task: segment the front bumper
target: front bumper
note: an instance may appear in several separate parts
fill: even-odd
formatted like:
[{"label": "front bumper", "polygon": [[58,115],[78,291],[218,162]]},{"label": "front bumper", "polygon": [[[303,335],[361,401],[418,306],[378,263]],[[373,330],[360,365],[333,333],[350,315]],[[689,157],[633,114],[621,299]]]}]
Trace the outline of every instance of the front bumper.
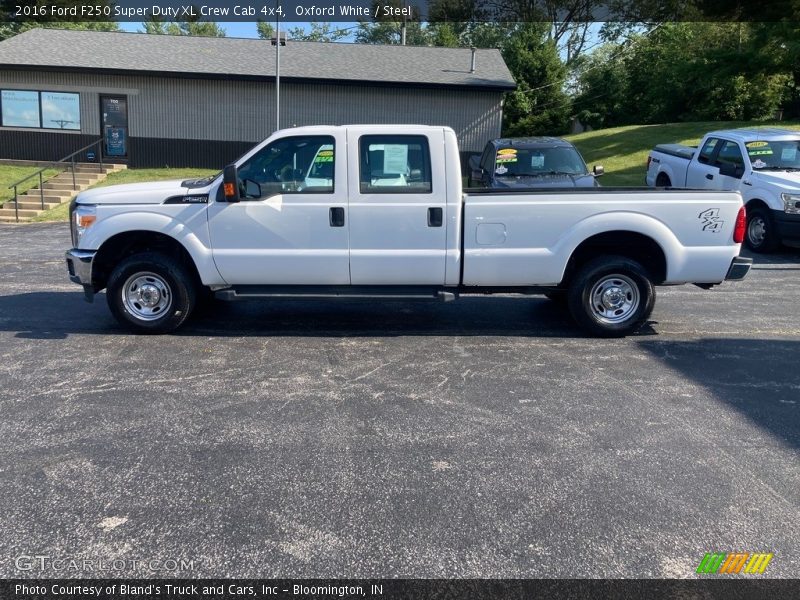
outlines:
[{"label": "front bumper", "polygon": [[92,265],[97,251],[73,249],[66,252],[65,256],[69,275],[71,281],[83,286],[86,299],[91,302],[94,295],[94,287],[92,281]]},{"label": "front bumper", "polygon": [[744,279],[748,273],[752,265],[753,261],[751,258],[739,257],[735,257],[732,261],[725,279],[735,281]]}]

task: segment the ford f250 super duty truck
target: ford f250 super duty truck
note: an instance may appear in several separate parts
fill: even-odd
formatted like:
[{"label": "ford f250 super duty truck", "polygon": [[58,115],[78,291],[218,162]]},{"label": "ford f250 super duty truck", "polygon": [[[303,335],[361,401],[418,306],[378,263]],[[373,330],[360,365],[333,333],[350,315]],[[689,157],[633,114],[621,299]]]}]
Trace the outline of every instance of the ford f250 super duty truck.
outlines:
[{"label": "ford f250 super duty truck", "polygon": [[183,324],[198,302],[212,295],[224,300],[259,298],[315,298],[454,299],[460,295],[501,293],[544,294],[566,303],[575,320],[595,335],[618,336],[636,330],[652,312],[656,286],[691,282],[705,287],[746,276],[751,260],[738,257],[746,216],[739,193],[609,189],[463,192],[456,134],[444,126],[302,126],[277,132],[220,173],[203,179],[114,186],[80,192],[70,208],[74,248],[65,254],[71,280],[82,285],[88,300],[105,287],[109,309],[120,322],[139,332],[167,332]]},{"label": "ford f250 super duty truck", "polygon": [[776,250],[782,244],[800,246],[800,131],[765,128],[709,132],[705,135],[698,148],[673,144],[657,145],[649,155],[647,167],[646,182],[649,186],[741,191],[747,212],[746,244],[755,252],[768,252]]}]

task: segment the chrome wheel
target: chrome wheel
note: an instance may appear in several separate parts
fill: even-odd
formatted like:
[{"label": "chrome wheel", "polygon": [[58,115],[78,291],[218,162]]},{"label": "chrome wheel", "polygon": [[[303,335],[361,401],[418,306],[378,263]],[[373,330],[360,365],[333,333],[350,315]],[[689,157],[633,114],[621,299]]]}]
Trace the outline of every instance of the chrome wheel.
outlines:
[{"label": "chrome wheel", "polygon": [[748,227],[748,237],[752,246],[759,246],[763,244],[767,234],[767,227],[764,218],[759,215],[754,215],[750,220]]},{"label": "chrome wheel", "polygon": [[609,324],[614,324],[624,322],[637,312],[640,302],[640,295],[638,287],[635,282],[626,276],[613,274],[602,278],[593,286],[589,295],[589,300],[593,314],[598,321]]},{"label": "chrome wheel", "polygon": [[125,308],[134,318],[146,321],[152,321],[160,318],[167,313],[172,304],[172,295],[170,287],[162,277],[151,272],[138,272],[129,277],[121,289],[122,301]]}]

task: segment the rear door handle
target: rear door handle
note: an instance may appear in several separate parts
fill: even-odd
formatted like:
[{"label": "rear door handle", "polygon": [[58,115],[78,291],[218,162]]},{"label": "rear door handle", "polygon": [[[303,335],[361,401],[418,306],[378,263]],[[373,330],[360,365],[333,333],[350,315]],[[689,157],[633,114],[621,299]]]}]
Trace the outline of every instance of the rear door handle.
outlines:
[{"label": "rear door handle", "polygon": [[428,208],[427,219],[428,227],[442,227],[443,223],[443,209],[439,207],[432,207]]},{"label": "rear door handle", "polygon": [[710,173],[705,175],[706,179],[711,180],[713,180],[714,176]]},{"label": "rear door handle", "polygon": [[345,224],[345,213],[343,207],[331,207],[329,210],[329,222],[331,227],[343,227]]}]

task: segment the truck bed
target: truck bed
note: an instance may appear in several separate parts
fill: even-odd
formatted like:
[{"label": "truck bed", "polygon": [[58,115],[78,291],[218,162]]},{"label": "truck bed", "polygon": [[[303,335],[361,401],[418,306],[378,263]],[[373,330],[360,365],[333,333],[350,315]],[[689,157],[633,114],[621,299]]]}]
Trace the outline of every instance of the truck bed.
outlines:
[{"label": "truck bed", "polygon": [[654,151],[689,160],[693,157],[698,147],[687,146],[679,144],[660,144],[654,147]]}]

